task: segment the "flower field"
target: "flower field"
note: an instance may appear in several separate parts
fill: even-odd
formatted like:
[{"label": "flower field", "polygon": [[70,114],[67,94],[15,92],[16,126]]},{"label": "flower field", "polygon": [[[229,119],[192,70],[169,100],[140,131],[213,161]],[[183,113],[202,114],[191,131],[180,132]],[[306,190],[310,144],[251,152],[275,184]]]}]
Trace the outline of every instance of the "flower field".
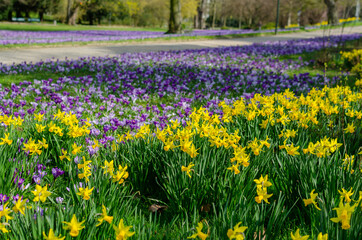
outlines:
[{"label": "flower field", "polygon": [[[105,30],[95,30],[73,31],[22,31],[0,30],[0,45],[36,44],[47,44],[69,42],[86,42],[109,41],[136,40],[140,40],[158,38],[186,37],[209,36],[241,35],[250,34],[254,34],[262,32],[265,33],[272,32],[275,30],[267,30],[257,31],[250,29],[245,30],[195,30],[181,34],[176,34],[170,35],[163,32],[149,31],[127,31]],[[280,32],[293,30],[297,30],[297,27],[292,29],[281,29]]]},{"label": "flower field", "polygon": [[355,76],[343,71],[331,77],[325,74],[300,71],[315,64],[317,59],[305,59],[303,54],[335,49],[348,42],[361,40],[362,34],[257,44],[246,47],[230,47],[196,50],[123,54],[117,57],[82,58],[74,60],[37,62],[14,65],[0,64],[0,79],[9,76],[19,77],[36,74],[50,73],[57,77],[45,79],[29,79],[16,84],[3,84],[0,89],[0,239],[9,239],[265,239],[362,239],[362,161],[361,119],[362,115],[362,94],[359,84],[352,87],[345,83]]}]

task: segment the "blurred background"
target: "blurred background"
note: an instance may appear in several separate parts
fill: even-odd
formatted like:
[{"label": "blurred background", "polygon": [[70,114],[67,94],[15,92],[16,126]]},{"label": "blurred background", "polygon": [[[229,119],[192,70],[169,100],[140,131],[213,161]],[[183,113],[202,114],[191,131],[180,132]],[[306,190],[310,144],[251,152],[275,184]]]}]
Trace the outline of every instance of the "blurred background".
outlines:
[{"label": "blurred background", "polygon": [[[82,25],[119,25],[135,27],[145,27],[168,30],[172,32],[188,31],[194,29],[271,29],[275,27],[277,7],[279,3],[279,28],[286,28],[313,26],[318,26],[359,20],[360,12],[360,0],[229,0],[0,0],[0,21],[23,23],[27,22],[36,23]],[[170,19],[176,22],[176,28],[170,25]]]}]

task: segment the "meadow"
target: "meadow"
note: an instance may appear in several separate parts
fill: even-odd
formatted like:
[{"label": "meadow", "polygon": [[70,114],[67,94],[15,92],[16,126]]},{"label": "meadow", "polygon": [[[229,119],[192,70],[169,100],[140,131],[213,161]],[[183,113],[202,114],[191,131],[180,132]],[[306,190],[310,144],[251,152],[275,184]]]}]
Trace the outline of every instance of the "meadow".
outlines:
[{"label": "meadow", "polygon": [[[131,30],[123,30],[123,31],[111,29],[112,30],[94,30],[52,31],[40,31],[0,30],[0,47],[6,48],[39,45],[85,44],[96,43],[105,43],[128,42],[142,41],[169,40],[207,39],[241,37],[246,37],[255,36],[263,34],[270,34],[274,32],[274,30],[266,30],[256,31],[251,29],[241,30],[194,30],[179,34],[167,34],[163,31],[150,31],[147,29],[143,31]],[[282,29],[281,32],[291,32],[299,29],[294,28],[292,29]]]},{"label": "meadow", "polygon": [[361,139],[362,97],[361,63],[362,51],[354,50],[361,47],[362,34],[266,43],[242,47],[228,47],[193,50],[122,54],[116,57],[95,57],[10,65],[0,64],[0,165],[0,239],[10,239],[249,239],[361,239],[362,225]]}]

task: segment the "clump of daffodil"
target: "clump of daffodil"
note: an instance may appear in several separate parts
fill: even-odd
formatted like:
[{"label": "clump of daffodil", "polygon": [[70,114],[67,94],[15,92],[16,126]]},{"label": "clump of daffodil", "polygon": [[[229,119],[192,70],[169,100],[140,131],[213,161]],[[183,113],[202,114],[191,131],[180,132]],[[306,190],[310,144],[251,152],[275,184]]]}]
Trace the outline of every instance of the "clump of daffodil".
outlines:
[{"label": "clump of daffodil", "polygon": [[127,170],[128,166],[126,164],[125,167],[122,167],[122,165],[120,165],[119,164],[118,169],[115,174],[112,174],[113,182],[119,182],[117,183],[122,184],[125,180],[126,179],[129,177],[129,174]]},{"label": "clump of daffodil", "polygon": [[77,218],[75,214],[74,213],[70,222],[63,221],[62,223],[66,225],[62,227],[65,230],[70,230],[70,236],[75,237],[77,237],[79,234],[80,230],[81,230],[86,227],[84,226],[83,225],[85,221],[85,220],[81,222],[78,222]]},{"label": "clump of daffodil", "polygon": [[118,226],[113,226],[113,227],[115,231],[116,239],[119,240],[125,240],[130,237],[134,235],[136,233],[129,230],[133,227],[131,226],[125,226],[123,220],[124,219],[121,219]]},{"label": "clump of daffodil", "polygon": [[311,196],[311,198],[307,199],[303,199],[303,201],[306,207],[307,206],[310,204],[312,204],[317,208],[315,209],[321,210],[317,205],[316,199],[318,195],[318,193],[314,193],[315,189],[313,189],[310,194]]},{"label": "clump of daffodil", "polygon": [[289,138],[293,138],[297,135],[297,131],[292,129],[293,130],[287,129],[283,129],[281,133],[277,136],[280,138],[289,139]]},{"label": "clump of daffodil", "polygon": [[336,210],[337,214],[337,217],[335,218],[331,218],[330,220],[336,223],[337,223],[341,222],[342,226],[342,229],[346,230],[350,228],[350,222],[351,216],[355,209],[356,205],[354,205],[350,206],[350,203],[346,203],[344,204],[342,200],[341,200],[338,208],[334,208],[333,210]]},{"label": "clump of daffodil", "polygon": [[241,222],[240,222],[236,224],[233,229],[229,229],[227,233],[227,235],[230,240],[233,239],[240,240],[244,240],[245,238],[245,233],[244,235],[245,230],[249,227],[244,226],[240,226]]},{"label": "clump of daffodil", "polygon": [[254,181],[257,185],[257,196],[255,197],[255,201],[258,203],[262,203],[260,202],[264,201],[269,204],[268,198],[269,198],[274,194],[268,194],[267,192],[267,188],[273,185],[272,184],[272,183],[268,181],[268,175],[265,176],[265,178],[261,175],[262,176],[258,179],[255,179]]},{"label": "clump of daffodil", "polygon": [[197,227],[196,228],[197,233],[196,231],[196,233],[189,237],[187,238],[190,239],[194,239],[198,237],[202,240],[205,240],[209,235],[209,231],[208,229],[208,234],[203,233],[202,231],[203,225],[202,221],[200,222],[199,222]]},{"label": "clump of daffodil", "polygon": [[348,154],[345,154],[345,159],[344,157],[343,162],[344,170],[349,170],[350,168],[350,173],[352,174],[354,173],[354,169],[352,169],[351,169],[351,166],[353,166],[354,160],[355,160],[355,156],[353,155],[349,156]]},{"label": "clump of daffodil", "polygon": [[31,156],[32,155],[36,154],[40,155],[42,153],[41,148],[42,148],[42,144],[36,144],[34,139],[33,141],[31,137],[26,144],[25,142],[24,144],[24,148],[22,149],[26,152],[29,152]]},{"label": "clump of daffodil", "polygon": [[66,238],[61,236],[62,235],[56,236],[54,233],[53,229],[50,229],[48,235],[46,235],[46,234],[43,230],[43,234],[44,240],[63,240]]},{"label": "clump of daffodil", "polygon": [[51,194],[51,192],[47,191],[47,186],[41,187],[40,185],[36,185],[36,190],[31,192],[33,193],[35,197],[34,197],[33,201],[36,202],[40,201],[44,203],[46,200]]},{"label": "clump of daffodil", "polygon": [[307,240],[309,237],[309,235],[303,236],[300,235],[300,231],[298,228],[297,230],[293,235],[293,232],[291,232],[291,239],[294,240]]},{"label": "clump of daffodil", "polygon": [[83,162],[82,164],[78,164],[78,169],[83,169],[83,172],[78,174],[78,178],[81,179],[85,178],[85,182],[88,182],[89,180],[90,175],[91,177],[91,170],[90,163],[93,161],[89,160],[87,161],[83,155],[82,160],[83,158]]},{"label": "clump of daffodil", "polygon": [[335,152],[338,148],[342,146],[342,144],[337,142],[337,139],[333,139],[329,140],[329,138],[325,137],[319,141],[318,140],[315,144],[311,142],[309,143],[308,148],[304,149],[303,150],[304,154],[308,154],[306,153],[312,154],[318,157],[323,157],[328,156]]},{"label": "clump of daffodil", "polygon": [[181,170],[182,172],[186,172],[186,173],[191,179],[191,175],[190,172],[194,170],[190,168],[194,167],[192,166],[196,166],[191,162],[187,167],[183,166],[182,165]]}]

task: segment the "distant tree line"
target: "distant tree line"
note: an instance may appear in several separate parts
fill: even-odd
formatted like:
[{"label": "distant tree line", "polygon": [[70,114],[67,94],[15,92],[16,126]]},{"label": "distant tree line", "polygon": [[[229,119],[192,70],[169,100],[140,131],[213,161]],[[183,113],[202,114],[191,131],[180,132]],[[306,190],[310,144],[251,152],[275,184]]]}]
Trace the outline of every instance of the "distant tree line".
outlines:
[{"label": "distant tree line", "polygon": [[[226,28],[230,27],[245,28],[273,27],[276,14],[276,0],[158,0],[0,0],[0,20],[6,20],[11,21],[13,17],[20,18],[29,18],[34,15],[43,22],[46,17],[69,24],[119,24],[135,26],[169,27],[169,33],[178,32],[188,28],[195,28],[200,29],[221,27]],[[356,0],[280,0],[280,26],[282,27],[294,24],[307,25],[326,20],[334,24],[338,23],[338,18],[355,17]]]}]

